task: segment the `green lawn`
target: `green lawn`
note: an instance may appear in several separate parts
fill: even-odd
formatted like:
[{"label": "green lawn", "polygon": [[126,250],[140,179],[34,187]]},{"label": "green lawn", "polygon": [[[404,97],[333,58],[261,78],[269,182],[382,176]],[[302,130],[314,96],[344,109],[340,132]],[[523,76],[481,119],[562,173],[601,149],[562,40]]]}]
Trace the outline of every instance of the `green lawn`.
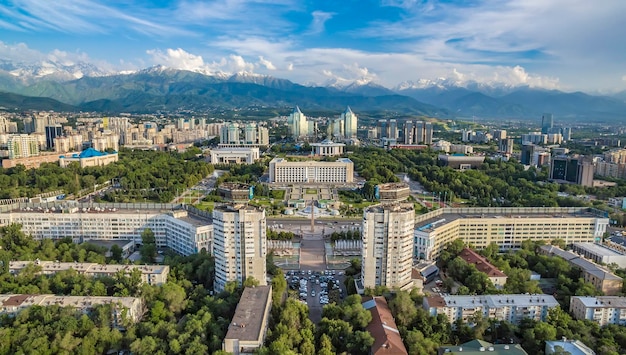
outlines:
[{"label": "green lawn", "polygon": [[285,190],[272,190],[270,193],[271,197],[275,199],[283,200],[285,196]]},{"label": "green lawn", "polygon": [[305,193],[308,194],[317,194],[318,192],[318,190],[316,189],[306,189]]},{"label": "green lawn", "polygon": [[213,210],[215,203],[216,202],[211,202],[203,201],[198,204],[197,204],[193,206],[201,210]]}]

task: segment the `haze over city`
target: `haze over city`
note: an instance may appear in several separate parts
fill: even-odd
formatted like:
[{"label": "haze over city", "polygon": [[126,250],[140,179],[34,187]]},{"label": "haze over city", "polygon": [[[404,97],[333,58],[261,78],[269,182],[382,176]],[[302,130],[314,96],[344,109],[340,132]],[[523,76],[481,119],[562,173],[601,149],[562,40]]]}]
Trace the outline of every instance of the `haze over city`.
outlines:
[{"label": "haze over city", "polygon": [[122,2],[89,0],[51,1],[24,0],[4,2],[0,7],[0,61],[38,64],[44,61],[65,63],[91,63],[106,73],[137,70],[154,65],[213,73],[258,73],[291,80],[300,84],[331,85],[372,82],[392,88],[406,81],[413,81],[412,85],[425,85],[443,78],[461,85],[471,81],[488,84],[517,85],[560,90],[610,93],[626,89],[626,53],[623,49],[623,40],[626,30],[621,21],[626,10],[626,3],[618,0],[603,1],[601,5],[586,1],[443,1],[368,1],[328,2],[279,0],[241,1],[227,0],[207,2],[189,1]]}]

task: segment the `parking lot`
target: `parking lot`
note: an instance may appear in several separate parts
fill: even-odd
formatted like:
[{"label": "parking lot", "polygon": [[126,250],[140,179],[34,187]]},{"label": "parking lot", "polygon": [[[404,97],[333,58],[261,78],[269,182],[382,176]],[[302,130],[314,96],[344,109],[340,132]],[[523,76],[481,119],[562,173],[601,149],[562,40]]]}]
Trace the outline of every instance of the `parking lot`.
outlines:
[{"label": "parking lot", "polygon": [[299,295],[299,299],[307,304],[309,308],[309,317],[314,323],[318,323],[321,319],[323,306],[328,303],[339,302],[345,295],[345,291],[343,283],[344,278],[343,271],[335,270],[316,271],[308,270],[301,270],[299,271],[290,271],[286,273],[285,277],[291,289],[297,291]]}]

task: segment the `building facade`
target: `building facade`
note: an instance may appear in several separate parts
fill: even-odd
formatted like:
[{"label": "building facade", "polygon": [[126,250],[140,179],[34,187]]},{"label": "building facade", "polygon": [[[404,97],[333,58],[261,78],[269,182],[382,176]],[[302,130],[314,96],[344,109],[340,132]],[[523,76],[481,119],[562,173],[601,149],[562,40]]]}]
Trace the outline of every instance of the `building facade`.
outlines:
[{"label": "building facade", "polygon": [[211,164],[252,164],[260,158],[260,152],[258,147],[236,147],[232,148],[224,148],[212,149],[210,153],[211,159]]},{"label": "building facade", "polygon": [[361,280],[364,288],[374,288],[378,286],[384,286],[389,288],[410,289],[412,285],[411,273],[412,269],[412,255],[415,212],[412,203],[392,203],[371,206],[365,209],[363,216],[362,231],[363,238],[362,247],[362,267]]},{"label": "building facade", "polygon": [[353,162],[346,158],[341,158],[334,162],[314,161],[298,161],[290,162],[282,158],[274,158],[269,164],[269,183],[334,183],[338,184],[345,183],[352,183],[354,177],[353,166]]},{"label": "building facade", "polygon": [[346,139],[357,138],[358,119],[357,115],[353,113],[349,105],[346,110],[342,113],[341,117],[341,121],[343,121],[344,127],[344,136]]},{"label": "building facade", "polygon": [[86,167],[103,166],[118,161],[119,157],[117,152],[108,153],[98,151],[92,148],[89,148],[84,151],[78,154],[73,154],[69,156],[63,155],[59,157],[59,163],[60,167],[66,167],[73,162],[77,162],[82,168]]},{"label": "building facade", "polygon": [[546,208],[534,207],[532,208],[442,208],[416,217],[415,242],[415,250],[414,254],[416,259],[435,260],[447,244],[457,239],[463,240],[465,244],[471,244],[478,249],[486,248],[492,242],[498,244],[502,251],[520,248],[524,240],[541,240],[549,242],[555,239],[564,239],[567,244],[578,242],[593,242],[601,240],[610,220],[598,211],[586,208]]},{"label": "building facade", "polygon": [[291,129],[291,133],[294,139],[296,140],[302,137],[307,136],[308,131],[308,127],[307,118],[301,111],[297,105],[293,111],[290,115],[288,119],[288,123]]},{"label": "building facade", "polygon": [[598,296],[594,297],[580,296],[572,296],[570,299],[570,312],[574,318],[581,320],[590,320],[595,322],[602,326],[611,324],[622,325],[626,325],[626,298],[615,296]]},{"label": "building facade", "polygon": [[19,135],[10,135],[8,141],[8,145],[9,159],[26,158],[40,155],[39,148],[39,143],[36,137],[31,135],[21,134]]},{"label": "building facade", "polygon": [[457,320],[462,319],[464,323],[472,324],[473,319],[477,313],[481,314],[484,319],[493,319],[501,321],[506,321],[511,323],[517,325],[524,319],[530,319],[538,321],[545,321],[548,314],[549,309],[559,307],[559,304],[553,296],[542,294],[535,295],[517,294],[503,294],[499,295],[488,295],[466,296],[462,295],[438,296],[425,297],[423,303],[424,308],[432,317],[441,314],[446,315],[450,323],[454,324]]},{"label": "building facade", "polygon": [[601,263],[606,265],[615,264],[622,268],[626,268],[626,255],[609,248],[603,245],[594,243],[574,243],[572,246],[572,250],[578,254],[597,263]]},{"label": "building facade", "polygon": [[243,292],[234,314],[233,318],[228,328],[227,333],[223,341],[222,350],[234,355],[247,354],[253,354],[263,345],[267,331],[270,316],[272,300],[272,286],[266,286],[246,287]]},{"label": "building facade", "polygon": [[256,279],[260,285],[266,285],[266,223],[265,210],[242,204],[226,204],[220,206],[216,206],[213,211],[214,243],[213,251],[215,259],[215,291],[222,291],[227,283],[232,281],[242,284],[249,277]]},{"label": "building facade", "polygon": [[310,145],[313,149],[313,154],[317,156],[338,156],[344,154],[345,144],[341,143],[336,143],[330,140],[325,140],[319,143],[310,143]]}]

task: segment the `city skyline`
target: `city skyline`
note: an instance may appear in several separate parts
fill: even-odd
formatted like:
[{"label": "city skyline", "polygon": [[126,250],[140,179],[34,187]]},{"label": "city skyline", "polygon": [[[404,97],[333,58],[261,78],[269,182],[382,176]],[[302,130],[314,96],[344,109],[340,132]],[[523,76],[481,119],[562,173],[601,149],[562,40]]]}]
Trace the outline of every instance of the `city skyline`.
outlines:
[{"label": "city skyline", "polygon": [[626,10],[626,3],[610,0],[599,6],[583,1],[502,1],[495,5],[487,1],[399,1],[394,0],[336,3],[300,2],[293,0],[224,0],[208,2],[174,1],[139,2],[134,4],[93,0],[75,0],[60,2],[21,0],[0,4],[0,61],[32,63],[47,61],[62,63],[89,63],[109,71],[132,71],[155,65],[214,73],[257,73],[291,80],[298,83],[324,85],[374,82],[391,88],[408,80],[419,86],[426,83],[420,79],[439,82],[443,78],[461,85],[471,81],[487,84],[521,85],[569,91],[612,92],[626,89],[626,53],[621,48],[621,38],[625,31],[618,16]]}]

